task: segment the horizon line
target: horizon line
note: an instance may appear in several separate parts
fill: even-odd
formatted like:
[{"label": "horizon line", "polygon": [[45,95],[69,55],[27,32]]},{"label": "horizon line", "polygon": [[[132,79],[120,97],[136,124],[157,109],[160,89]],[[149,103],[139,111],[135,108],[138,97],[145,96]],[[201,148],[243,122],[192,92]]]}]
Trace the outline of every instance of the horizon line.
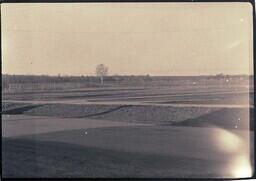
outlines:
[{"label": "horizon line", "polygon": [[[187,77],[204,76],[215,76],[220,75],[227,76],[254,76],[254,74],[231,74],[217,73],[215,74],[208,74],[190,75],[159,75],[141,74],[117,74],[107,75],[104,77],[119,76],[142,76],[159,77]],[[98,77],[95,75],[69,75],[61,74],[57,75],[49,74],[17,74],[1,73],[1,75],[19,76],[41,76],[58,77]]]}]

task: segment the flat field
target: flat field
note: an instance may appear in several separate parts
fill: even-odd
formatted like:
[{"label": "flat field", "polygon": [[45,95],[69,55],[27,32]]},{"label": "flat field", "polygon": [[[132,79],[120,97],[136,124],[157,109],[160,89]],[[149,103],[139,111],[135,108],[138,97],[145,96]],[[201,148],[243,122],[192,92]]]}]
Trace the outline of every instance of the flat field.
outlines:
[{"label": "flat field", "polygon": [[195,83],[191,85],[139,86],[105,86],[94,88],[88,88],[57,90],[50,90],[26,92],[9,92],[3,93],[2,110],[3,162],[3,177],[9,177],[201,177],[222,177],[230,178],[251,176],[252,138],[253,100],[253,93],[248,85],[227,83],[223,84],[215,84],[199,85]]}]

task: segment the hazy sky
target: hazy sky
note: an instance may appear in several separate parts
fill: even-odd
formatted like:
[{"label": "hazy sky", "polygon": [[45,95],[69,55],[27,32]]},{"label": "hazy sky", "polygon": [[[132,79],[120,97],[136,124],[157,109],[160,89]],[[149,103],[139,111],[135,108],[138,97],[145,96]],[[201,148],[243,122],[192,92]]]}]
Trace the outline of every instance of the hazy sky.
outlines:
[{"label": "hazy sky", "polygon": [[228,74],[247,74],[252,73],[252,53],[252,6],[248,3],[110,3],[40,4],[2,4],[1,8],[2,12],[2,72],[10,74],[48,74],[55,75],[59,73],[63,75],[94,75],[96,65],[102,63],[109,67],[109,74],[122,74],[179,75],[194,75],[223,73]]}]

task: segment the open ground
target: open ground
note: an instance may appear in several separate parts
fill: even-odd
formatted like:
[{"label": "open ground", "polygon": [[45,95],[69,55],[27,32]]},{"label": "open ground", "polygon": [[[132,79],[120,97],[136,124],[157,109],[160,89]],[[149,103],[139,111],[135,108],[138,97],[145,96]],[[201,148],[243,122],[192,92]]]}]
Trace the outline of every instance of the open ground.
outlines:
[{"label": "open ground", "polygon": [[213,83],[204,85],[193,83],[184,87],[181,80],[180,84],[175,85],[153,86],[109,86],[55,90],[45,90],[25,92],[3,92],[2,110],[3,162],[3,177],[10,177],[227,177],[232,177],[250,176],[251,173],[239,174],[237,170],[249,166],[252,155],[252,137],[253,99],[252,88],[246,84],[235,84],[231,82],[224,84]]}]

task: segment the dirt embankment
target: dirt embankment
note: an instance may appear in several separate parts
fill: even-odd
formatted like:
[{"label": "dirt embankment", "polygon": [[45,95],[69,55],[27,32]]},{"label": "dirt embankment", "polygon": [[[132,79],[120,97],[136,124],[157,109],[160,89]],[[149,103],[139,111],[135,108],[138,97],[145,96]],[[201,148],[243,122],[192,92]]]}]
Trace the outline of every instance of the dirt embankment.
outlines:
[{"label": "dirt embankment", "polygon": [[243,129],[248,129],[253,130],[254,126],[254,112],[253,108],[247,109],[249,108],[222,108],[224,109],[217,110],[200,116],[196,118],[192,118],[185,120],[185,121],[172,124],[172,125],[179,126],[204,127],[220,127],[224,128]]},{"label": "dirt embankment", "polygon": [[66,118],[89,118],[122,122],[144,123],[157,124],[181,126],[207,127],[216,126],[226,128],[248,129],[249,127],[253,128],[253,121],[248,121],[253,119],[253,109],[243,108],[223,108],[181,107],[161,106],[141,105],[137,106],[133,105],[82,105],[60,104],[30,105],[32,104],[18,104],[2,103],[3,114],[22,114],[34,116],[48,116]]},{"label": "dirt embankment", "polygon": [[84,118],[88,117],[96,119],[109,120],[114,121],[127,122],[151,123],[160,124],[178,122],[197,117],[211,112],[217,110],[217,108],[210,108],[188,107],[183,108],[179,107],[168,107],[145,105],[140,106],[122,105],[81,105],[59,104],[46,104],[41,106],[35,105],[27,105],[20,107],[20,111],[18,108],[13,109],[16,111],[3,112],[9,114],[15,114],[16,112],[20,112],[27,115],[38,116],[48,116],[70,118]]}]

